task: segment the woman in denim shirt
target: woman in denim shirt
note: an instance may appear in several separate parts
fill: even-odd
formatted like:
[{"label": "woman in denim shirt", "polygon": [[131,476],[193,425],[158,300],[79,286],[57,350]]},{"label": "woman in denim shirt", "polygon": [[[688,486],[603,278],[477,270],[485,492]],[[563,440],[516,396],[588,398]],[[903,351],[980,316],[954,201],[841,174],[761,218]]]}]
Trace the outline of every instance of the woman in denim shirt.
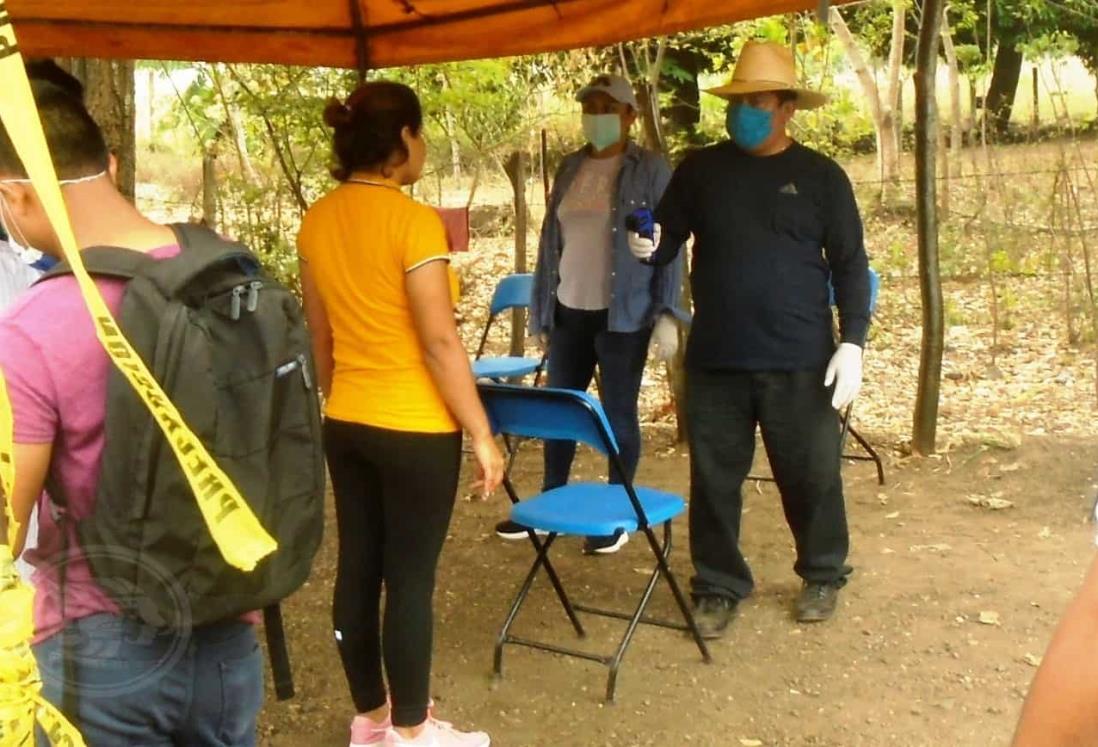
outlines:
[{"label": "woman in denim shirt", "polygon": [[[548,385],[586,391],[598,365],[602,402],[621,451],[623,465],[632,480],[639,460],[641,441],[637,402],[650,339],[654,341],[659,356],[665,360],[674,356],[679,342],[674,317],[686,318],[679,309],[683,260],[661,268],[638,263],[628,249],[625,222],[630,213],[642,208],[655,209],[672,174],[663,156],[644,150],[629,139],[629,131],[637,118],[638,104],[630,82],[620,76],[601,75],[576,96],[583,108],[583,131],[590,144],[565,158],[557,173],[541,234],[530,317],[530,332],[548,346]],[[575,452],[575,442],[551,441],[545,445],[544,490],[566,485]],[[615,553],[629,538],[623,531],[612,537],[588,537],[585,553]],[[511,522],[501,522],[496,533],[507,539],[525,538],[525,529]],[[621,475],[611,474],[611,482],[621,482]]]}]

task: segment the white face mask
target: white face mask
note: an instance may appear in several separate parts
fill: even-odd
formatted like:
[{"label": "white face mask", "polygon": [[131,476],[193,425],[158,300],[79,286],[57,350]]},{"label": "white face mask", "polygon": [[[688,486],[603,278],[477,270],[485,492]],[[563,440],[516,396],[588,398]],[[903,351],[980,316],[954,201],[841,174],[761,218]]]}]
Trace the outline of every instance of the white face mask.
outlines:
[{"label": "white face mask", "polygon": [[[20,259],[25,263],[37,269],[46,269],[57,262],[52,257],[29,245],[23,232],[16,227],[14,215],[2,194],[0,194],[0,225],[8,237],[8,244]],[[88,176],[57,181],[60,186],[71,185],[90,182],[107,175],[107,170]],[[32,184],[32,179],[0,179],[0,183],[21,184]],[[16,234],[18,229],[18,238]]]},{"label": "white face mask", "polygon": [[[20,230],[17,237],[15,220],[5,198],[0,194],[0,225],[7,236],[7,242],[14,252],[24,263],[32,265],[43,257],[41,252],[28,246],[25,242],[25,238]],[[8,215],[12,215],[9,220]]]}]

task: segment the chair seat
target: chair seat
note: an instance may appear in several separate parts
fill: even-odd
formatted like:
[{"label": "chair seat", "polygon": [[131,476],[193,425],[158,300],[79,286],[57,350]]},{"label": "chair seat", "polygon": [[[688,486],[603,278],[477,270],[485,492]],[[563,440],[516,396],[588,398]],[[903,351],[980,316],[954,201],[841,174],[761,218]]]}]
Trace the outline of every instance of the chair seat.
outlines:
[{"label": "chair seat", "polygon": [[472,362],[472,370],[475,378],[500,379],[524,376],[536,372],[541,364],[540,360],[522,357],[486,357]]},{"label": "chair seat", "polygon": [[[638,529],[637,516],[623,486],[597,483],[575,483],[543,493],[533,498],[521,501],[512,508],[510,519],[527,527],[554,533],[596,536],[611,536],[619,529],[632,532]],[[652,525],[657,525],[670,520],[684,512],[686,504],[680,496],[652,489],[636,487],[636,493]]]}]

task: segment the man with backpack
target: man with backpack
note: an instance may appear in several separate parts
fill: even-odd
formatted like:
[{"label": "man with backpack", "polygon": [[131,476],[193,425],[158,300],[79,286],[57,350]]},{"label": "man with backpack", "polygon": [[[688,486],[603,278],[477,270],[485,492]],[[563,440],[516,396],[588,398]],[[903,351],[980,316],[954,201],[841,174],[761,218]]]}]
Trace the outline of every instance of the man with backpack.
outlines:
[{"label": "man with backpack", "polygon": [[[115,189],[114,164],[99,128],[78,98],[57,82],[34,80],[31,84],[82,257],[119,326],[198,440],[235,484],[279,549],[248,574],[228,565],[220,555],[176,457],[142,401],[112,365],[73,278],[64,264],[50,273],[0,317],[0,370],[6,380],[14,416],[15,516],[23,525],[33,506],[40,503],[39,546],[28,556],[35,568],[34,652],[43,676],[44,693],[80,729],[88,745],[252,745],[263,694],[262,658],[254,632],[255,610],[270,612],[267,627],[278,630],[277,602],[304,582],[321,536],[323,482],[318,405],[312,385],[308,342],[298,302],[264,273],[248,250],[196,228],[162,226],[147,219]],[[58,257],[60,244],[5,130],[0,127],[0,214],[6,231],[22,245]]]}]

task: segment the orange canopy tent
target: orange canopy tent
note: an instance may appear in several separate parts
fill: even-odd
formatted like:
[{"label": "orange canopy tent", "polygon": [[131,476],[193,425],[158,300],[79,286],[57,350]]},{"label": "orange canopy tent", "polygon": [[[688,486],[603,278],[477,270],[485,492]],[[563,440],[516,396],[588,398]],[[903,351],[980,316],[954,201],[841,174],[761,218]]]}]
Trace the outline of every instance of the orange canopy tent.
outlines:
[{"label": "orange canopy tent", "polygon": [[342,67],[377,68],[434,62],[516,55],[615,43],[628,39],[661,35],[817,7],[815,0],[7,0],[6,4],[24,55],[272,63]]}]

